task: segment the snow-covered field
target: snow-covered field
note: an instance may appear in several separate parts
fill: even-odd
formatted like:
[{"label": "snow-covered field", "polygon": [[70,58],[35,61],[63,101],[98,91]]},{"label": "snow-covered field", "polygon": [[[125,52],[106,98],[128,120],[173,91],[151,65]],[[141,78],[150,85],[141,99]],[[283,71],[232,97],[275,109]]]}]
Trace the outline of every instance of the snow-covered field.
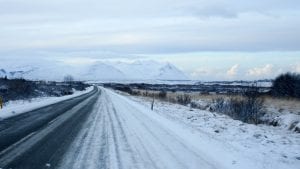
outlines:
[{"label": "snow-covered field", "polygon": [[[197,132],[201,137],[201,146],[206,147],[207,151],[205,152],[212,157],[220,159],[224,159],[224,161],[233,154],[240,154],[239,159],[233,160],[232,163],[238,163],[243,157],[257,164],[255,168],[278,169],[298,169],[300,165],[300,134],[285,129],[285,128],[262,125],[257,125],[247,124],[237,120],[234,120],[225,115],[209,112],[209,111],[194,109],[181,105],[164,102],[156,101],[154,107],[154,113],[158,114],[177,123],[181,124],[189,128],[194,132]],[[151,100],[146,98],[138,97],[131,97],[130,98],[135,101],[144,105],[150,109]],[[217,149],[221,147],[223,149]]]},{"label": "snow-covered field", "polygon": [[41,97],[28,100],[24,100],[10,101],[4,105],[3,109],[0,109],[0,120],[3,119],[18,115],[22,113],[26,112],[46,106],[52,104],[69,99],[75,97],[76,97],[89,92],[93,90],[93,86],[89,87],[86,90],[82,91],[74,91],[74,94],[60,97]]}]

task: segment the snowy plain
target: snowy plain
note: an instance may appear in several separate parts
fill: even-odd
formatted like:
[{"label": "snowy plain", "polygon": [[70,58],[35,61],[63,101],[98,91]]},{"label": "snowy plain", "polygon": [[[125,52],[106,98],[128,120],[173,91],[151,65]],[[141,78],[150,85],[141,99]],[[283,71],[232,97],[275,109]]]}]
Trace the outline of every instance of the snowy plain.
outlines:
[{"label": "snowy plain", "polygon": [[71,95],[68,95],[60,97],[40,97],[28,100],[22,100],[10,101],[4,105],[3,109],[0,109],[0,120],[3,119],[18,115],[29,111],[43,107],[49,105],[53,104],[82,95],[87,93],[93,90],[93,86],[87,88],[83,91],[73,91],[75,92]]},{"label": "snowy plain", "polygon": [[[204,153],[223,164],[225,163],[228,168],[248,168],[244,165],[247,163],[254,168],[271,169],[299,169],[300,163],[300,134],[287,130],[283,127],[276,127],[264,125],[259,125],[247,124],[237,120],[234,120],[225,115],[207,111],[205,110],[192,109],[189,107],[161,101],[155,101],[153,114],[158,115],[180,125],[184,128],[189,130],[196,135],[199,135],[195,139],[191,137],[185,138],[201,147]],[[151,99],[147,98],[132,96],[128,96],[132,101],[142,105],[150,110]],[[231,158],[231,167],[229,162]],[[186,134],[182,133],[182,137]]]}]

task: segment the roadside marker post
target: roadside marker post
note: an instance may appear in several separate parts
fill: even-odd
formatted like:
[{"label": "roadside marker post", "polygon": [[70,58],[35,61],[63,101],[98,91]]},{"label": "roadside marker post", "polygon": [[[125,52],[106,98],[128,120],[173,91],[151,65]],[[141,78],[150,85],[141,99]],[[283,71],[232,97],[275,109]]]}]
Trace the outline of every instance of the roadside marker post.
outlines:
[{"label": "roadside marker post", "polygon": [[1,96],[0,97],[0,104],[1,110],[3,107],[3,100]]}]

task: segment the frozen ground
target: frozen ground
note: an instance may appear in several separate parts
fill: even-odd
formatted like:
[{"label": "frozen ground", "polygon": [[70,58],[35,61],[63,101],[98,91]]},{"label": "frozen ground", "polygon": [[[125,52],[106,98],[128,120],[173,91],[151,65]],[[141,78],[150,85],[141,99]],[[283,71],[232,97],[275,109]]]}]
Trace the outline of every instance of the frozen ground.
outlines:
[{"label": "frozen ground", "polygon": [[[189,107],[163,102],[155,101],[154,113],[184,126],[200,137],[202,141],[197,141],[199,146],[206,149],[205,153],[216,159],[220,160],[224,162],[233,155],[238,155],[232,159],[232,163],[243,163],[240,159],[248,159],[248,160],[256,163],[254,168],[279,169],[298,169],[300,165],[300,134],[285,129],[281,127],[275,127],[264,125],[258,125],[246,124],[224,115],[196,109],[190,109]],[[150,109],[151,100],[145,98],[131,97],[131,99],[142,104]]]},{"label": "frozen ground", "polygon": [[27,100],[23,100],[11,101],[5,104],[3,108],[4,109],[0,109],[0,120],[3,119],[21,114],[22,113],[30,111],[42,107],[59,102],[87,93],[93,90],[93,87],[88,87],[86,90],[82,91],[74,91],[74,94],[60,97],[41,97],[33,99]]}]

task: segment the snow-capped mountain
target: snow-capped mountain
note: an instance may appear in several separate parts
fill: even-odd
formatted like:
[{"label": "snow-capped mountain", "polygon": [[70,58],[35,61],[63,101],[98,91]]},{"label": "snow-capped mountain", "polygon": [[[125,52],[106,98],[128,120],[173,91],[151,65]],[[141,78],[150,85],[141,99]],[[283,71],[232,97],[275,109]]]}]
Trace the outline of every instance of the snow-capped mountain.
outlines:
[{"label": "snow-capped mountain", "polygon": [[112,66],[101,62],[98,62],[94,64],[88,67],[87,66],[87,71],[83,71],[83,73],[80,77],[76,77],[79,79],[84,80],[98,80],[102,79],[111,80],[115,80],[124,79],[124,77],[126,77],[124,73]]},{"label": "snow-capped mountain", "polygon": [[185,74],[173,65],[169,63],[162,63],[150,60],[142,61],[139,60],[134,62],[130,63],[123,62],[111,63],[115,67],[121,71],[125,74],[127,78],[132,79],[151,79],[170,80],[187,80],[188,78]]},{"label": "snow-capped mountain", "polygon": [[17,78],[22,78],[36,80],[52,80],[61,81],[65,75],[72,75],[75,79],[80,80],[188,80],[188,77],[180,70],[175,66],[169,63],[165,63],[148,60],[140,60],[132,62],[124,62],[98,61],[85,65],[72,65],[65,63],[61,61],[48,61],[43,60],[39,61],[35,60],[34,63],[26,62],[15,62],[6,60],[6,62],[0,63],[0,77]]},{"label": "snow-capped mountain", "polygon": [[24,69],[20,68],[17,68],[11,71],[6,70],[4,69],[0,69],[0,77],[15,78],[23,78],[28,74],[29,74],[35,70],[31,68]]},{"label": "snow-capped mountain", "polygon": [[161,79],[165,80],[163,79],[174,80],[186,80],[188,79],[186,75],[176,67],[173,65],[169,63],[167,63],[167,64],[159,69],[159,73],[156,77],[155,75],[155,79]]}]

